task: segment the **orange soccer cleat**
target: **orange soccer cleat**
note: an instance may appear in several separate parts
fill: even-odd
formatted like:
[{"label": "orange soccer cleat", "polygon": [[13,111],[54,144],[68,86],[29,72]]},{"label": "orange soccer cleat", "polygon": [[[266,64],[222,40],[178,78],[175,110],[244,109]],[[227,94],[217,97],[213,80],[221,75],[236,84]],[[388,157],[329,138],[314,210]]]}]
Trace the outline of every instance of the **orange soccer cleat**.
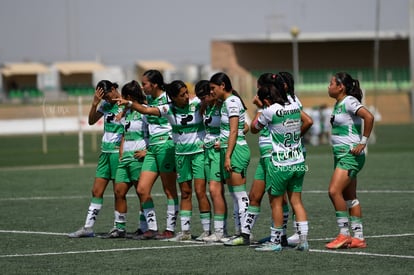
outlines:
[{"label": "orange soccer cleat", "polygon": [[349,244],[348,248],[365,248],[367,247],[367,243],[366,245],[365,239],[360,240],[362,239],[354,238],[353,236],[351,244]]},{"label": "orange soccer cleat", "polygon": [[348,246],[352,243],[352,239],[350,236],[346,236],[342,234],[339,234],[334,240],[324,246],[329,249],[333,249],[348,248]]}]

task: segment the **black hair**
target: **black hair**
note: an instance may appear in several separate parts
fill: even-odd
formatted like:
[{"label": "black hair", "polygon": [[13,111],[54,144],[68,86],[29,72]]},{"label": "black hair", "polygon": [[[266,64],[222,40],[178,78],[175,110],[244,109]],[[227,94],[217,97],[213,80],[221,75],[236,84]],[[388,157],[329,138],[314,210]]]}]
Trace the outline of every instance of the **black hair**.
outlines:
[{"label": "black hair", "polygon": [[257,83],[259,86],[268,85],[273,85],[281,92],[285,92],[284,85],[285,82],[281,75],[272,73],[264,73],[260,75],[257,81]]},{"label": "black hair", "polygon": [[292,98],[295,101],[294,81],[294,79],[291,73],[287,72],[279,72],[279,74],[284,81],[287,87],[287,91],[286,91]]},{"label": "black hair", "polygon": [[285,93],[280,91],[275,85],[271,84],[265,84],[258,89],[257,94],[260,100],[264,103],[265,99],[269,100],[271,104],[277,103],[284,106],[287,101],[288,100],[283,97],[283,95],[287,95]]},{"label": "black hair", "polygon": [[276,85],[276,75],[272,73],[262,73],[257,80],[258,87],[259,86],[263,86],[267,84],[272,84]]},{"label": "black hair", "polygon": [[128,96],[139,103],[142,104],[146,103],[146,97],[141,88],[138,82],[134,80],[131,81],[127,83],[123,86],[121,91],[122,97],[127,98]]},{"label": "black hair", "polygon": [[146,70],[148,71],[144,72],[143,76],[147,77],[151,83],[155,84],[159,85],[158,86],[161,90],[165,90],[165,86],[164,79],[160,71],[156,70]]},{"label": "black hair", "polygon": [[353,79],[348,73],[344,72],[339,72],[334,75],[337,86],[338,85],[342,83],[344,85],[345,89],[345,93],[354,97],[360,102],[361,102],[363,95],[359,82],[357,79]]},{"label": "black hair", "polygon": [[186,84],[183,81],[179,80],[175,80],[170,83],[165,85],[167,95],[171,98],[173,98],[177,97],[180,91],[180,89],[184,87],[187,88]]},{"label": "black hair", "polygon": [[198,98],[205,96],[210,94],[211,90],[209,81],[207,80],[201,80],[197,82],[195,86],[195,93]]},{"label": "black hair", "polygon": [[240,98],[242,104],[244,109],[247,110],[247,108],[243,101],[238,92],[233,89],[230,79],[224,72],[218,72],[211,77],[209,82],[218,85],[222,85],[220,84],[224,83],[224,90],[228,92],[230,92],[234,95]]},{"label": "black hair", "polygon": [[230,79],[226,74],[222,72],[218,72],[211,77],[209,82],[217,85],[221,85],[223,82],[225,87],[224,88],[225,91],[230,92],[233,90],[232,85]]},{"label": "black hair", "polygon": [[96,89],[100,88],[103,89],[104,93],[105,94],[106,94],[112,91],[112,88],[117,89],[119,87],[117,83],[112,83],[111,81],[107,80],[102,80],[98,82],[96,86]]},{"label": "black hair", "polygon": [[267,86],[271,85],[275,86],[276,89],[283,100],[284,102],[288,102],[290,100],[288,100],[284,85],[285,81],[281,75],[280,74],[268,73],[264,73],[259,76],[257,83],[260,87],[263,86]]}]

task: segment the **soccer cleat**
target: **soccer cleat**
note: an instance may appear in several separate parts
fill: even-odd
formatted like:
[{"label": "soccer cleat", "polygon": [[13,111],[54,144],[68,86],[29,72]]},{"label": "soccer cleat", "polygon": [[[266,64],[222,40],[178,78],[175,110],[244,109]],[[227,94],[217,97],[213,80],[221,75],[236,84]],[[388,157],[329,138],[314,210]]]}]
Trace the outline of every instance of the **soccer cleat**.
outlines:
[{"label": "soccer cleat", "polygon": [[272,242],[268,242],[264,243],[260,246],[256,248],[255,247],[255,251],[264,252],[279,252],[283,249],[281,244],[277,244]]},{"label": "soccer cleat", "polygon": [[126,236],[126,231],[121,229],[115,228],[113,228],[109,233],[101,237],[105,239],[116,238],[125,238]]},{"label": "soccer cleat", "polygon": [[175,237],[167,239],[167,241],[178,241],[176,242],[183,241],[187,241],[192,240],[192,236],[190,232],[189,231],[185,231],[183,232],[179,232]]},{"label": "soccer cleat", "polygon": [[208,231],[204,231],[204,232],[194,240],[199,241],[204,241],[204,238],[208,237],[209,235],[210,237],[210,232]]},{"label": "soccer cleat", "polygon": [[296,247],[300,242],[299,234],[298,233],[294,233],[293,235],[288,238],[287,239],[288,246],[292,247]]},{"label": "soccer cleat", "polygon": [[143,234],[144,233],[139,227],[135,232],[131,234],[132,233],[126,234],[126,238],[131,238],[129,239],[137,238]]},{"label": "soccer cleat", "polygon": [[229,236],[226,235],[224,236],[220,239],[220,242],[224,243],[234,238],[239,237],[239,235]]},{"label": "soccer cleat", "polygon": [[365,239],[361,239],[363,240],[353,237],[352,236],[352,240],[348,247],[349,248],[366,248],[367,246],[366,241],[365,243]]},{"label": "soccer cleat", "polygon": [[148,240],[155,239],[158,234],[158,231],[150,230],[149,230],[145,232],[141,235],[131,237],[135,240]]},{"label": "soccer cleat", "polygon": [[216,232],[204,238],[203,241],[208,242],[221,242],[222,238],[223,240],[224,234],[219,232]]},{"label": "soccer cleat", "polygon": [[342,234],[339,234],[334,240],[324,246],[329,249],[333,249],[348,248],[352,241],[352,239],[350,236],[346,236]]},{"label": "soccer cleat", "polygon": [[245,234],[240,235],[242,236],[236,236],[231,238],[227,241],[224,242],[224,245],[227,246],[233,246],[248,245],[250,244],[249,235]]},{"label": "soccer cleat", "polygon": [[175,234],[174,233],[174,232],[169,230],[165,230],[165,231],[160,234],[159,233],[156,237],[155,235],[155,239],[160,240],[168,239],[173,238]]},{"label": "soccer cleat", "polygon": [[286,235],[282,235],[281,238],[281,243],[282,247],[287,247],[288,245],[287,236]]},{"label": "soccer cleat", "polygon": [[295,250],[302,251],[309,251],[309,245],[307,241],[302,241],[304,242],[300,242],[295,248]]},{"label": "soccer cleat", "polygon": [[95,235],[92,228],[81,227],[80,229],[74,232],[68,234],[68,237],[71,238],[91,237],[92,237],[96,236]]},{"label": "soccer cleat", "polygon": [[271,238],[271,236],[266,236],[268,237],[265,237],[257,241],[257,243],[262,244],[268,242],[270,242]]}]

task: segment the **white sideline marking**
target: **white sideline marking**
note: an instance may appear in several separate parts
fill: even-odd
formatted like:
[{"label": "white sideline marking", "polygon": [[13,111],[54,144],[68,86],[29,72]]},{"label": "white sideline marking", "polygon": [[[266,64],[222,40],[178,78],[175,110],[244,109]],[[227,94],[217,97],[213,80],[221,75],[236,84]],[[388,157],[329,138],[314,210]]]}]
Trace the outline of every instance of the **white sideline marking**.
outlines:
[{"label": "white sideline marking", "polygon": [[355,255],[362,256],[369,256],[384,257],[399,258],[414,259],[414,256],[407,255],[403,255],[383,254],[374,253],[358,252],[349,252],[333,250],[323,250],[311,249],[308,251],[313,252],[322,253],[341,254]]},{"label": "white sideline marking", "polygon": [[[49,235],[54,235],[67,236],[67,233],[48,232],[34,231],[29,231],[9,230],[0,230],[0,233],[6,233],[25,234],[30,234]],[[414,233],[406,233],[402,234],[382,235],[365,236],[365,238],[369,239],[374,238],[380,238],[399,237],[414,236]],[[320,238],[316,239],[309,239],[309,241],[328,241],[333,239],[331,238]],[[187,242],[191,243],[191,241],[184,241]],[[194,242],[197,243],[199,242]]]},{"label": "white sideline marking", "polygon": [[0,233],[7,233],[24,234],[31,234],[48,235],[56,235],[67,236],[67,233],[61,233],[49,232],[45,232],[27,231],[9,230],[0,230]]},{"label": "white sideline marking", "polygon": [[[363,236],[368,239],[375,238],[382,238],[397,237],[414,236],[414,233],[403,233],[405,234],[401,234],[385,235],[381,235],[367,236]],[[309,241],[329,241],[334,239],[332,238],[321,238],[317,239],[312,239]]]},{"label": "white sideline marking", "polygon": [[214,244],[191,244],[189,245],[184,245],[168,246],[148,247],[126,248],[113,249],[97,250],[76,251],[58,252],[41,253],[23,254],[22,254],[0,255],[0,258],[23,257],[42,256],[60,255],[75,254],[96,253],[116,252],[127,251],[147,250],[166,249],[180,248],[197,247],[210,246]]},{"label": "white sideline marking", "polygon": [[[165,246],[151,247],[127,248],[112,249],[96,250],[78,251],[56,252],[42,253],[20,254],[12,254],[0,255],[0,258],[23,257],[43,256],[75,254],[96,253],[116,252],[127,251],[147,250],[166,249],[176,248],[193,247],[200,247],[216,245],[223,245],[219,243],[205,243],[195,244],[195,242],[185,241],[187,243],[192,243],[188,245]],[[397,258],[414,259],[414,256],[408,255],[380,254],[376,253],[358,252],[353,252],[333,250],[328,250],[310,249],[309,252],[324,253],[339,254],[356,255],[365,256],[386,257]],[[4,230],[0,230],[0,233],[30,234],[55,235],[67,236],[67,233],[42,232],[28,231]],[[405,234],[385,235],[381,235],[367,236],[364,238],[376,238],[395,237],[414,236],[414,233],[407,233]],[[324,238],[320,239],[311,239],[308,241],[323,241],[333,239],[331,238]]]}]

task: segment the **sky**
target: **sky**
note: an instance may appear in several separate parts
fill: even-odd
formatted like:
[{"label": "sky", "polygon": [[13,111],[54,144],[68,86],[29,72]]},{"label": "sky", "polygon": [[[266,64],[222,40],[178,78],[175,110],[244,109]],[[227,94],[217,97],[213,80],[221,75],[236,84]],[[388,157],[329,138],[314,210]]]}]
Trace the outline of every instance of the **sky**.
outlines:
[{"label": "sky", "polygon": [[0,0],[0,63],[30,61],[48,63],[63,61],[99,60],[106,65],[132,66],[137,60],[165,60],[175,64],[210,64],[210,42],[213,38],[228,35],[253,35],[269,33],[287,33],[293,25],[299,27],[301,33],[330,32],[375,31],[376,3],[380,2],[380,15],[379,26],[381,31],[408,31],[409,23],[408,5],[410,0],[245,0],[93,0]]}]

